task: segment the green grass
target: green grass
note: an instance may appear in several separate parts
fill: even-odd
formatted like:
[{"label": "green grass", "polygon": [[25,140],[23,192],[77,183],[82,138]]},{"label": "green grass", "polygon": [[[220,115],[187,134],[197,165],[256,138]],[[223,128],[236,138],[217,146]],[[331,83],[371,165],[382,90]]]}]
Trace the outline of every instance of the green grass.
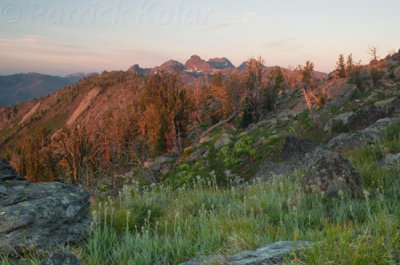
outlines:
[{"label": "green grass", "polygon": [[[281,240],[307,240],[317,243],[311,248],[293,254],[287,260],[287,264],[400,264],[400,179],[397,171],[381,168],[377,164],[391,147],[394,151],[400,149],[399,126],[395,124],[388,128],[385,141],[368,148],[352,151],[346,155],[361,173],[364,181],[364,198],[353,199],[344,195],[338,198],[327,198],[321,193],[307,194],[302,191],[300,183],[305,170],[300,170],[291,176],[275,177],[269,183],[258,182],[254,185],[237,185],[233,178],[225,188],[218,187],[215,173],[193,179],[191,184],[183,185],[176,189],[164,184],[142,187],[136,184],[124,187],[117,199],[105,198],[94,204],[92,212],[96,221],[91,234],[84,247],[71,249],[86,265],[100,264],[177,264],[201,255],[212,255],[216,257],[215,264],[221,264],[225,257],[238,252]],[[248,152],[244,146],[237,146],[236,151]],[[32,260],[24,264],[37,264],[37,260]],[[10,264],[4,258],[1,265]]]}]

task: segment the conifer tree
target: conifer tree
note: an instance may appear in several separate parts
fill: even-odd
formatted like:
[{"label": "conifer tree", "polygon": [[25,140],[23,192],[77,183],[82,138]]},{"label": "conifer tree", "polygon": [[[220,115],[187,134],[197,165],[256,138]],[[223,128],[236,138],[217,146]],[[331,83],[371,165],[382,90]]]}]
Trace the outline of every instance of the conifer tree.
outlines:
[{"label": "conifer tree", "polygon": [[344,60],[344,57],[342,53],[341,55],[340,53],[339,58],[337,62],[336,68],[336,72],[339,78],[345,78],[346,76],[346,68]]},{"label": "conifer tree", "polygon": [[347,59],[346,70],[346,77],[350,77],[354,70],[354,63],[353,61],[352,54],[350,54]]}]

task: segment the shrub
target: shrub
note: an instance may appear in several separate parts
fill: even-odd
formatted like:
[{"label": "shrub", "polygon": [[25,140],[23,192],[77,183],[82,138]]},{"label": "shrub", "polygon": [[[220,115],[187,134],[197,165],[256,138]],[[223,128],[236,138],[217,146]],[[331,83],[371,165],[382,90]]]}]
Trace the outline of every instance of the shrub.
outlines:
[{"label": "shrub", "polygon": [[374,86],[376,87],[377,86],[379,81],[383,78],[384,72],[381,71],[376,68],[372,68],[371,70],[371,74]]}]

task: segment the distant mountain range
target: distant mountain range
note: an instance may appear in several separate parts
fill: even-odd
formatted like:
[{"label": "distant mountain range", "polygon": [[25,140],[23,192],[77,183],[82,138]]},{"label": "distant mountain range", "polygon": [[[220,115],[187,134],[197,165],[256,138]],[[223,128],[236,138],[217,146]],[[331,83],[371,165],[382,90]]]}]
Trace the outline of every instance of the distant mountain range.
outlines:
[{"label": "distant mountain range", "polygon": [[225,72],[229,72],[233,70],[238,69],[226,58],[216,58],[206,61],[202,59],[197,55],[193,55],[185,64],[172,60],[166,62],[160,66],[152,68],[142,68],[137,64],[128,69],[129,73],[130,72],[141,74],[154,73],[162,71],[171,72],[184,72],[191,73],[195,77],[199,77],[213,74],[220,71]]},{"label": "distant mountain range", "polygon": [[[203,85],[208,83],[213,74],[220,72],[226,77],[235,72],[240,74],[245,72],[249,65],[249,61],[245,61],[236,68],[231,62],[231,61],[224,57],[222,58],[214,58],[207,61],[196,55],[192,55],[184,64],[174,60],[170,60],[162,64],[162,65],[151,68],[142,68],[137,64],[134,65],[127,70],[129,72],[141,75],[154,74],[163,71],[170,73],[179,72],[182,80],[188,86]],[[327,77],[326,73],[316,71],[315,74],[317,79],[323,79]],[[264,66],[264,74],[268,74],[276,66]],[[288,71],[288,69],[282,68],[283,71]]]},{"label": "distant mountain range", "polygon": [[[82,78],[92,74],[77,73],[62,77],[36,73],[24,73],[5,76],[0,76],[0,107],[13,105],[42,97],[52,93],[69,85],[76,83]],[[151,68],[141,68],[137,63],[127,70],[128,72],[140,75],[145,75],[157,73],[163,71],[170,73],[179,72],[182,80],[185,84],[192,87],[196,85],[204,85],[208,83],[213,74],[221,71],[223,75],[228,76],[234,72],[239,73],[244,72],[248,66],[248,61],[243,62],[240,66],[236,67],[226,58],[214,58],[207,61],[194,54],[184,64],[180,62],[172,60],[166,62],[159,66]],[[326,73],[316,72],[317,78],[326,78]],[[265,66],[265,75],[275,67],[273,66],[269,67]]]},{"label": "distant mountain range", "polygon": [[0,76],[0,107],[2,106],[13,105],[19,102],[24,102],[32,99],[41,97],[49,94],[68,85],[76,83],[87,74],[82,73],[77,73],[62,77],[36,73],[23,73],[11,75]]}]

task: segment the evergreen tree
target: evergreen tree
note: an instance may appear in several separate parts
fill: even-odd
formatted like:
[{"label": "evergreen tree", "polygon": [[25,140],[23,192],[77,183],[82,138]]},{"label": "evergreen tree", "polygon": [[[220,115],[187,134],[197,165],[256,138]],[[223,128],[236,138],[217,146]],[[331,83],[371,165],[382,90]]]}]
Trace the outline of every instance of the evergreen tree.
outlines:
[{"label": "evergreen tree", "polygon": [[353,72],[354,68],[354,64],[352,56],[352,54],[350,54],[347,59],[346,72],[346,77],[350,77]]},{"label": "evergreen tree", "polygon": [[269,82],[264,94],[264,107],[267,111],[271,111],[276,110],[277,99],[279,92],[283,87],[285,80],[285,78],[280,67],[275,67],[270,73],[268,78]]},{"label": "evergreen tree", "polygon": [[336,72],[339,78],[345,78],[346,76],[346,68],[344,60],[344,57],[342,53],[341,55],[340,53],[339,58],[337,62],[336,68]]},{"label": "evergreen tree", "polygon": [[[177,74],[170,74],[163,72],[152,76],[145,87],[143,96],[142,97],[142,107],[144,111],[152,110],[155,119],[145,120],[144,123],[147,131],[153,129],[157,130],[149,133],[155,135],[152,143],[154,153],[161,153],[166,151],[171,152],[180,152],[183,150],[182,141],[186,134],[192,109],[192,102],[186,89]],[[159,126],[153,126],[156,121]]]}]

